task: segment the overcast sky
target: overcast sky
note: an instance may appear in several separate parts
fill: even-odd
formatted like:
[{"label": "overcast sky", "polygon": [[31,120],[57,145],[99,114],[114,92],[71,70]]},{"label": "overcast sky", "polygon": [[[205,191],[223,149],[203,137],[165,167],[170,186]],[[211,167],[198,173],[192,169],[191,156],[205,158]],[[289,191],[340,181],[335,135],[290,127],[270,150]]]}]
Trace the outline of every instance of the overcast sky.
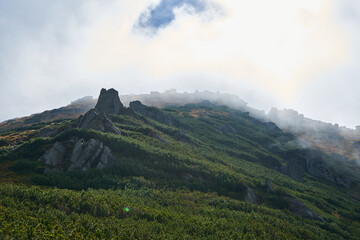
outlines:
[{"label": "overcast sky", "polygon": [[116,88],[121,94],[144,93],[175,88],[179,91],[210,90],[237,94],[252,106],[268,111],[272,106],[280,108],[292,108],[311,118],[353,127],[360,124],[360,0],[354,0],[152,0],[89,0],[85,1],[63,0],[0,0],[0,121],[66,105],[71,101],[86,95],[97,96],[101,88]]}]

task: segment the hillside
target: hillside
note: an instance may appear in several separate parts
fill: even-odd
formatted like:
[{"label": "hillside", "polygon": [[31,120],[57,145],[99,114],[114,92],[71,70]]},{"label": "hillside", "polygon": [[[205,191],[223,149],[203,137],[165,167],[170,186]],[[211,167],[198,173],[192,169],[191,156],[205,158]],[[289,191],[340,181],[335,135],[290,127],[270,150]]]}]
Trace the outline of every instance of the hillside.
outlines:
[{"label": "hillside", "polygon": [[235,107],[226,106],[220,100],[199,98],[179,104],[165,104],[162,109],[145,105],[146,101],[132,97],[119,98],[117,91],[102,89],[98,101],[83,108],[70,117],[48,119],[15,127],[3,125],[0,146],[0,238],[88,238],[153,239],[357,239],[360,234],[360,170],[356,162],[343,156],[337,158],[310,145],[304,146],[302,140],[292,133],[280,128],[265,118],[255,118],[254,113],[261,113],[250,108],[238,99]]}]

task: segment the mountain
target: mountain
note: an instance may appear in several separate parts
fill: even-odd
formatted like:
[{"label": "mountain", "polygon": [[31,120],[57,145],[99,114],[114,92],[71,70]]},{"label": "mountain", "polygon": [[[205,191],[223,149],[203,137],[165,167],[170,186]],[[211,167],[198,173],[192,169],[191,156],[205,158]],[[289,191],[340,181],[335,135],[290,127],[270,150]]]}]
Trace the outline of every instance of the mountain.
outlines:
[{"label": "mountain", "polygon": [[[119,96],[115,89],[102,89],[97,102],[87,97],[79,116],[79,111],[71,117],[44,119],[32,124],[4,127],[0,135],[0,238],[59,238],[186,239],[357,239],[360,234],[360,170],[355,160],[339,153],[336,157],[311,144],[305,144],[299,133],[281,124],[281,114],[276,115],[278,119],[250,107],[237,97],[233,97],[233,103],[225,102],[233,96],[210,93],[179,94],[173,91],[162,94]],[[72,108],[80,102],[68,105],[64,112]],[[359,146],[356,141],[351,145],[355,150]]]}]

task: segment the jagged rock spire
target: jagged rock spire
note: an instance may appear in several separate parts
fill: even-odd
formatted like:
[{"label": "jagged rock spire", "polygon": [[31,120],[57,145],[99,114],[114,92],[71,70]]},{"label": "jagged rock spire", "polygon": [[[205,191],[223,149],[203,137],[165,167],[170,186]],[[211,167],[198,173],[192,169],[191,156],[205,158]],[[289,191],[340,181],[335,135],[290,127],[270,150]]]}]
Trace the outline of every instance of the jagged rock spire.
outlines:
[{"label": "jagged rock spire", "polygon": [[119,92],[112,88],[108,90],[107,90],[103,88],[100,93],[95,109],[98,113],[102,112],[106,114],[119,114],[121,109],[123,108],[123,105],[120,100],[118,93]]}]

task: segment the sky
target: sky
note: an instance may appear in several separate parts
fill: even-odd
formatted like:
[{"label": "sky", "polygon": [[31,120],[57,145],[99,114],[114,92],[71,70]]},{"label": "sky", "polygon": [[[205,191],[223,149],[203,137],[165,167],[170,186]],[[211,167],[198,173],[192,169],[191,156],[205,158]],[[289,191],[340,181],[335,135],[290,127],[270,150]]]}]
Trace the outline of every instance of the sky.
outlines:
[{"label": "sky", "polygon": [[272,107],[294,109],[308,117],[353,128],[360,123],[360,0],[236,0],[90,0],[84,1],[62,0],[0,0],[0,121],[23,116],[63,106],[80,97],[90,95],[97,97],[101,88],[116,88],[120,94],[133,94],[176,89],[180,92],[185,91],[205,90],[236,94],[251,106],[267,111]]}]

